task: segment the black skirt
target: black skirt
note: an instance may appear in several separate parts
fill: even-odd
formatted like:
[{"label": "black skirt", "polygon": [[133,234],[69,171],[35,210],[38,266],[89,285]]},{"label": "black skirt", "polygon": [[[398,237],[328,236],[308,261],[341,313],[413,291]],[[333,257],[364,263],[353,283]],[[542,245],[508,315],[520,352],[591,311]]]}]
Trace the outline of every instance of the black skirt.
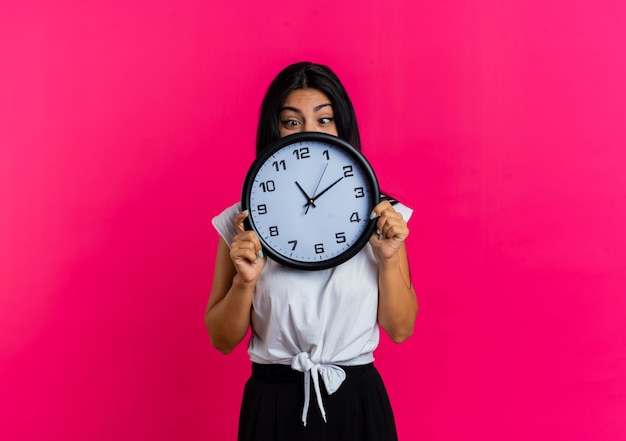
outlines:
[{"label": "black skirt", "polygon": [[304,374],[284,365],[263,365],[254,363],[252,367],[252,374],[245,387],[240,416],[238,441],[397,441],[397,435],[393,413],[385,387],[378,371],[372,364],[358,366],[342,367],[348,376],[334,394],[328,395],[320,378],[320,388],[328,422],[324,422],[312,388],[306,427],[302,421],[302,412],[304,404]]}]

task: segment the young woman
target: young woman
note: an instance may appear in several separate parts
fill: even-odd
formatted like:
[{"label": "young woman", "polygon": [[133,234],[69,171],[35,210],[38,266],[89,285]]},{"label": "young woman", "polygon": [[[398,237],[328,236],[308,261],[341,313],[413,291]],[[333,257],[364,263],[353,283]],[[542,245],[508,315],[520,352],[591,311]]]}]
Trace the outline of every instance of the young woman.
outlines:
[{"label": "young woman", "polygon": [[[405,241],[409,233],[406,222],[413,211],[408,207],[383,200],[373,209],[372,218],[376,217],[378,233],[373,235],[366,246],[350,260],[334,268],[318,271],[301,271],[285,267],[263,256],[260,243],[254,232],[244,230],[243,223],[248,214],[241,211],[240,203],[234,204],[212,220],[221,237],[217,251],[213,284],[205,315],[205,321],[213,345],[223,353],[228,353],[245,338],[250,327],[252,332],[248,350],[252,363],[252,374],[245,387],[239,423],[239,440],[355,440],[388,441],[397,439],[393,414],[384,385],[373,363],[373,352],[379,341],[379,324],[394,342],[402,342],[412,334],[417,311],[417,299],[411,283]],[[328,67],[304,62],[288,66],[272,82],[263,101],[257,135],[257,154],[277,139],[297,132],[322,132],[340,137],[360,150],[360,138],[352,104],[341,82]]]}]

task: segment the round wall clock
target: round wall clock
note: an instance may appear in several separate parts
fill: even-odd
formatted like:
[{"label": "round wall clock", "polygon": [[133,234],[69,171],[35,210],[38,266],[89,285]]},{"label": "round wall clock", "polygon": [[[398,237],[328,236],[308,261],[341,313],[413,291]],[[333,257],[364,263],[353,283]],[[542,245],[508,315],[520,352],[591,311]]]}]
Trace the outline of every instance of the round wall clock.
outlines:
[{"label": "round wall clock", "polygon": [[245,178],[241,199],[243,209],[249,211],[245,227],[256,232],[265,254],[280,264],[304,270],[319,270],[334,267],[351,258],[365,246],[375,229],[375,220],[370,220],[370,214],[380,199],[380,191],[376,177],[370,164],[358,150],[338,137],[316,132],[307,132],[287,136],[267,147],[253,162]]}]

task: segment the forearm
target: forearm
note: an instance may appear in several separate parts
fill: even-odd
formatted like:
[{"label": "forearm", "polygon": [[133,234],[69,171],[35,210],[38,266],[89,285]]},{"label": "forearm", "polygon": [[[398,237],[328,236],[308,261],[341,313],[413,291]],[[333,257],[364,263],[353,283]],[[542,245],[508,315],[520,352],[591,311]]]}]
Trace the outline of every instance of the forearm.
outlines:
[{"label": "forearm", "polygon": [[410,337],[413,332],[418,306],[416,295],[411,283],[408,266],[403,264],[402,257],[397,255],[392,258],[379,262],[379,274],[378,278],[379,290],[378,321],[381,326],[394,342],[399,343]]},{"label": "forearm", "polygon": [[224,297],[210,309],[205,313],[205,323],[210,336],[212,345],[221,352],[226,354],[232,351],[245,337],[248,331],[250,324],[250,314],[254,289],[255,284],[241,281],[238,275],[234,275],[232,284]]}]

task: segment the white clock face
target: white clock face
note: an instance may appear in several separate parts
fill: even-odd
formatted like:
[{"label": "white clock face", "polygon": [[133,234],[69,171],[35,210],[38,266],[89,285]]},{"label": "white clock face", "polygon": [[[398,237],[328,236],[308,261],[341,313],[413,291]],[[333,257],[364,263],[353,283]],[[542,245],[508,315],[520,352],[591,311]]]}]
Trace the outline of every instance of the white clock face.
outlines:
[{"label": "white clock face", "polygon": [[296,267],[307,269],[318,269],[340,263],[341,257],[357,251],[352,247],[362,247],[367,240],[367,230],[371,234],[370,213],[379,197],[377,184],[371,169],[359,153],[354,154],[337,144],[319,140],[305,140],[291,143],[279,149],[263,161],[248,185],[250,221],[270,255],[288,261],[294,261]]}]

